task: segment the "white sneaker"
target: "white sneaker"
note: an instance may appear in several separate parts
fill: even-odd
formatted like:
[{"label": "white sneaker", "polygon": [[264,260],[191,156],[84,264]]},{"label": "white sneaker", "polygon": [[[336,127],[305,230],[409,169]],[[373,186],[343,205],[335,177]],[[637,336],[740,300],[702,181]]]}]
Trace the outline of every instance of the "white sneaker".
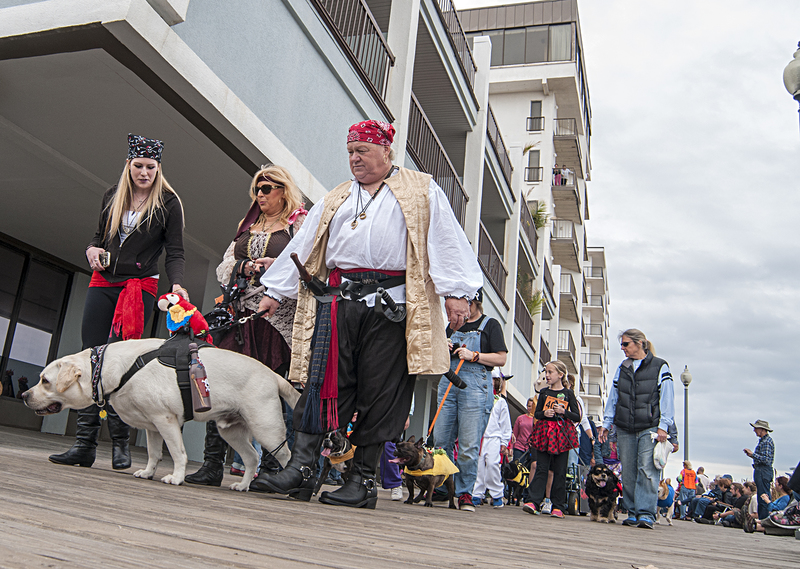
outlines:
[{"label": "white sneaker", "polygon": [[403,499],[403,494],[402,487],[391,488],[391,500],[395,501],[399,501]]},{"label": "white sneaker", "polygon": [[545,514],[550,514],[552,509],[552,504],[550,500],[551,499],[546,498],[542,506],[542,513]]}]

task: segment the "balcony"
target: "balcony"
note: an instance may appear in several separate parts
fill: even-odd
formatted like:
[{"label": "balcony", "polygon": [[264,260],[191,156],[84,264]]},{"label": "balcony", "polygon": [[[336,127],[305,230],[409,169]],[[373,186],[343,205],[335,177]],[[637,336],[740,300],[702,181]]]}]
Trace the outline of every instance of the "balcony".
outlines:
[{"label": "balcony", "polygon": [[602,397],[602,389],[601,385],[594,383],[589,383],[585,385],[586,389],[585,394],[589,396],[596,397]]},{"label": "balcony", "polygon": [[540,166],[536,167],[527,166],[529,167],[525,167],[525,181],[528,183],[534,183],[542,181],[543,171],[543,167]]},{"label": "balcony", "polygon": [[551,354],[548,346],[543,337],[540,337],[540,356],[539,361],[543,367],[551,361]]},{"label": "balcony", "polygon": [[555,151],[558,157],[558,166],[565,165],[577,175],[585,179],[583,169],[577,123],[576,119],[572,118],[564,118],[562,119],[555,119],[554,140]]},{"label": "balcony", "polygon": [[584,274],[586,278],[603,279],[605,275],[604,272],[604,267],[584,267]]},{"label": "balcony", "polygon": [[593,367],[595,371],[599,370],[602,371],[602,354],[589,352],[582,354],[582,365],[590,369],[590,371]]},{"label": "balcony", "polygon": [[385,101],[390,66],[394,66],[394,57],[378,25],[364,0],[311,0],[312,4],[353,66],[373,98],[391,123],[394,118]]},{"label": "balcony", "polygon": [[584,324],[584,332],[586,336],[593,337],[603,337],[603,324]]},{"label": "balcony", "polygon": [[521,227],[524,233],[527,237],[535,260],[538,254],[538,232],[535,226],[535,224],[530,211],[530,206],[525,202],[523,196],[523,202],[520,207],[521,211]]},{"label": "balcony", "polygon": [[468,197],[450,160],[425,113],[412,91],[407,149],[412,158],[421,170],[431,175],[447,196],[455,215],[463,228]]},{"label": "balcony", "polygon": [[526,126],[526,130],[529,132],[538,132],[544,130],[544,117],[540,116],[536,117],[527,117]]},{"label": "balcony", "polygon": [[[488,106],[487,129],[487,134],[500,164],[505,179],[510,189],[513,170],[507,148],[504,142],[491,106]],[[514,192],[511,192],[512,199],[516,200]]]},{"label": "balcony", "polygon": [[555,214],[557,218],[569,220],[578,223],[582,223],[581,208],[581,202],[580,197],[576,183],[575,176],[571,176],[567,183],[562,185],[552,185],[552,191],[555,207]]},{"label": "balcony", "polygon": [[559,313],[562,318],[576,322],[580,322],[579,313],[579,302],[572,274],[562,274],[560,285],[560,294]]},{"label": "balcony", "polygon": [[587,298],[586,308],[587,307],[594,310],[599,310],[602,314],[605,308],[603,296],[601,295],[589,295]]},{"label": "balcony", "polygon": [[501,257],[484,226],[481,222],[480,229],[478,253],[478,260],[485,274],[505,305],[505,293],[508,271],[503,262]]},{"label": "balcony", "polygon": [[568,220],[552,219],[551,246],[551,250],[554,263],[560,265],[573,272],[580,272],[580,264],[578,260],[579,250],[579,246],[573,222]]},{"label": "balcony", "polygon": [[577,368],[576,347],[573,339],[572,334],[569,330],[558,330],[558,343],[557,347],[558,353],[558,359],[563,362],[571,373],[577,373]]},{"label": "balcony", "polygon": [[552,276],[548,263],[545,260],[543,274],[543,282],[544,288],[543,293],[542,316],[542,320],[551,320],[555,314],[555,301],[553,293],[554,282]]},{"label": "balcony", "polygon": [[448,31],[448,35],[453,48],[458,55],[461,68],[471,88],[474,88],[474,80],[476,68],[468,42],[455,9],[451,0],[434,0],[443,22]]},{"label": "balcony", "polygon": [[515,300],[515,323],[531,347],[535,351],[533,344],[533,338],[534,322],[523,299],[518,291],[516,291]]}]

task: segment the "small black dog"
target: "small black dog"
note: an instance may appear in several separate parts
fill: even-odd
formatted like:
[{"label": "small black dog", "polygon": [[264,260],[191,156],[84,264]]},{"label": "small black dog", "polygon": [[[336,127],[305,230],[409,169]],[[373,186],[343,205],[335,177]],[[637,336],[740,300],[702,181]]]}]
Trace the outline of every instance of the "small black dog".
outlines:
[{"label": "small black dog", "polygon": [[328,432],[322,442],[321,455],[325,457],[324,465],[316,484],[313,494],[316,495],[319,491],[323,483],[327,478],[332,467],[342,473],[342,478],[346,481],[352,468],[354,448],[345,433],[344,429]]},{"label": "small black dog", "polygon": [[[448,475],[434,475],[414,476],[403,473],[409,494],[409,498],[404,502],[408,504],[418,503],[425,496],[426,500],[424,506],[433,507],[432,498],[435,488],[444,484],[448,492],[449,508],[457,509],[454,502],[455,494],[455,487],[452,474]],[[423,447],[424,439],[415,442],[415,438],[413,435],[408,441],[398,443],[394,452],[396,458],[389,461],[406,467],[410,470],[431,470],[434,466],[434,455]],[[418,496],[414,499],[415,485],[421,490]]]},{"label": "small black dog", "polygon": [[524,488],[528,486],[530,472],[527,466],[520,464],[519,460],[515,460],[511,462],[503,464],[501,469],[501,473],[508,486],[509,492],[508,504],[518,506],[521,504]]},{"label": "small black dog", "polygon": [[589,472],[586,478],[586,492],[589,503],[591,520],[603,523],[616,523],[616,505],[617,499],[620,494],[619,479],[609,467],[604,464],[596,464]]}]

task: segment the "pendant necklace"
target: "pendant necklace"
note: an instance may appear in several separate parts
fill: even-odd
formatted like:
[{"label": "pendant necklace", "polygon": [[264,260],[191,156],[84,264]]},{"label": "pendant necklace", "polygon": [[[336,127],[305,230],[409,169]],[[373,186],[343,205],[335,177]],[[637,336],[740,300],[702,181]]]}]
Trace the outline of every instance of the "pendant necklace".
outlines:
[{"label": "pendant necklace", "polygon": [[[351,224],[351,229],[355,230],[358,224],[359,219],[363,220],[367,218],[366,211],[376,198],[386,183],[384,181],[363,207],[360,212],[356,214]],[[361,206],[361,184],[358,183],[359,190],[358,195],[358,199],[356,207],[356,212]],[[384,178],[384,180],[388,179],[398,167],[393,166],[392,167]]]}]

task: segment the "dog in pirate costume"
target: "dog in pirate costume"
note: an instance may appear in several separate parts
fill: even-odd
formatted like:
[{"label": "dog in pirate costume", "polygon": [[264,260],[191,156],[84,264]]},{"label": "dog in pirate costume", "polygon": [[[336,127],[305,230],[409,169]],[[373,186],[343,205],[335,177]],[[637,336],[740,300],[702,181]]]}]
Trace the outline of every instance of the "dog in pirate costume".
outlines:
[{"label": "dog in pirate costume", "polygon": [[[347,138],[350,167],[355,179],[337,186],[313,207],[300,231],[262,277],[266,290],[258,309],[270,317],[284,298],[297,298],[289,381],[305,383],[305,389],[294,411],[295,443],[289,465],[279,473],[261,473],[250,489],[281,494],[308,501],[315,487],[314,464],[323,434],[339,427],[339,417],[359,416],[349,440],[356,446],[352,472],[345,485],[335,491],[322,493],[319,501],[331,505],[374,508],[377,500],[375,473],[385,441],[394,440],[402,430],[409,411],[417,374],[440,375],[448,370],[449,358],[440,301],[442,295],[451,327],[460,328],[469,316],[468,300],[474,297],[483,280],[476,257],[441,188],[426,174],[392,166],[394,129],[391,125],[370,120],[352,125]],[[290,257],[293,252],[309,274],[321,280],[320,287],[298,289],[299,271]],[[394,305],[405,306],[406,319],[398,319]]]},{"label": "dog in pirate costume", "polygon": [[[447,488],[450,509],[458,509],[454,503],[455,493],[455,487],[453,475],[459,471],[442,448],[431,450],[424,447],[424,439],[420,438],[417,442],[413,435],[409,440],[397,444],[395,450],[395,458],[389,461],[404,466],[403,476],[410,496],[404,503],[409,504],[417,503],[425,497],[425,507],[432,507],[434,489],[443,485]],[[415,486],[421,489],[419,495],[415,498]]]}]

